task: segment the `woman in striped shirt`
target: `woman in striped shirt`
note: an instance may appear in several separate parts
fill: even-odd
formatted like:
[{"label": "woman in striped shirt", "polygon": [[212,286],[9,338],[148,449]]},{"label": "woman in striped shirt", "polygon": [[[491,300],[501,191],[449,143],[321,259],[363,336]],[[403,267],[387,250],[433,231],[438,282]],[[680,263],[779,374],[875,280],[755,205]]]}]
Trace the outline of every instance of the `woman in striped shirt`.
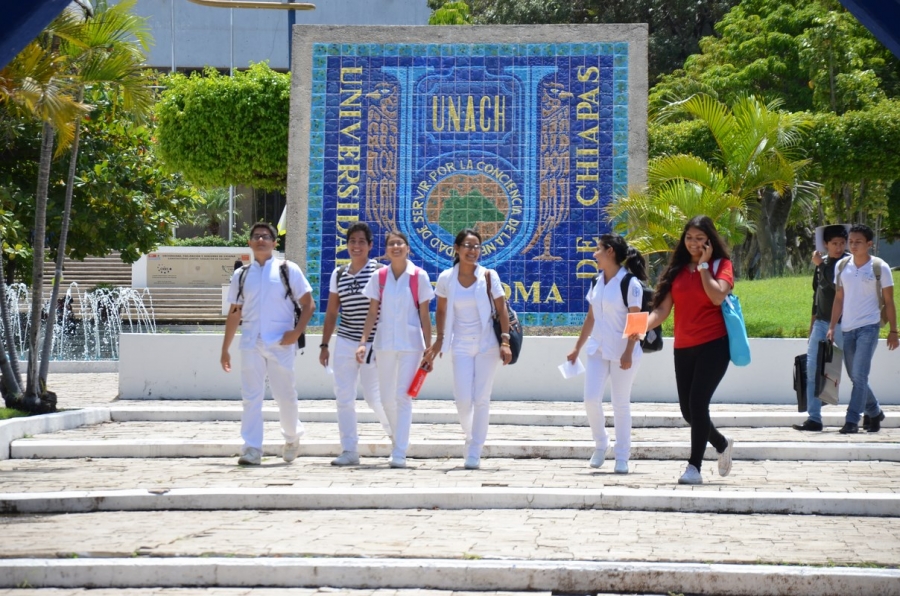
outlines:
[{"label": "woman in striped shirt", "polygon": [[[361,294],[372,275],[382,266],[368,256],[373,244],[372,232],[365,222],[357,222],[347,230],[347,249],[351,259],[349,263],[335,269],[331,276],[328,303],[325,318],[319,361],[326,368],[331,361],[334,373],[334,391],[337,403],[338,423],[342,452],[331,464],[336,466],[359,465],[357,421],[355,406],[357,395],[357,382],[361,379],[364,399],[375,413],[387,435],[391,437],[391,428],[381,402],[377,370],[371,353],[374,330],[366,340],[369,358],[362,363],[358,363],[355,356],[356,349],[362,340],[363,331],[370,300]],[[337,336],[333,361],[329,351],[329,340],[337,325]]]}]

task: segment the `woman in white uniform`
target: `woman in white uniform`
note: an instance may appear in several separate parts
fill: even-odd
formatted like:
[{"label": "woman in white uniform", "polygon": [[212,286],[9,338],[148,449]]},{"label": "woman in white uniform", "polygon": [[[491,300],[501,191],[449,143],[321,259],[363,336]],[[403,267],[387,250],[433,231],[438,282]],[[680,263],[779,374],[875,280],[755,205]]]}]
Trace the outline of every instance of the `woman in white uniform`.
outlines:
[{"label": "woman in white uniform", "polygon": [[[512,356],[509,345],[509,321],[505,294],[496,271],[487,269],[478,264],[481,251],[481,236],[476,230],[464,229],[456,236],[454,247],[456,254],[453,267],[440,273],[435,292],[438,298],[436,313],[437,336],[432,346],[425,354],[425,360],[430,366],[441,353],[446,330],[453,360],[453,384],[454,398],[465,437],[465,469],[477,469],[480,465],[480,459],[488,428],[491,391],[498,364],[509,362]],[[493,310],[499,317],[502,333],[499,346],[493,327]]]},{"label": "woman in white uniform", "polygon": [[[615,473],[628,474],[631,438],[631,423],[630,400],[632,385],[642,354],[640,344],[632,338],[622,338],[628,313],[641,311],[643,288],[640,282],[647,279],[644,261],[639,252],[629,246],[620,235],[605,234],[600,237],[597,250],[593,255],[597,262],[599,273],[586,297],[589,304],[588,312],[574,350],[566,358],[574,363],[583,347],[587,344],[584,402],[596,449],[590,460],[590,467],[600,468],[605,460],[609,442],[602,405],[602,400],[607,380],[611,381],[611,400],[613,409],[616,438],[615,445]],[[623,291],[623,280],[629,272],[632,276]]]},{"label": "woman in white uniform", "polygon": [[359,345],[356,350],[356,362],[363,363],[368,358],[366,341],[378,321],[374,342],[374,349],[382,403],[392,431],[392,450],[388,465],[394,468],[406,468],[406,453],[408,449],[411,424],[412,401],[407,391],[422,360],[424,350],[431,345],[431,325],[429,313],[429,301],[435,296],[427,273],[408,260],[409,246],[405,235],[395,230],[387,234],[386,243],[390,265],[371,276],[362,294],[369,299],[369,308]]}]

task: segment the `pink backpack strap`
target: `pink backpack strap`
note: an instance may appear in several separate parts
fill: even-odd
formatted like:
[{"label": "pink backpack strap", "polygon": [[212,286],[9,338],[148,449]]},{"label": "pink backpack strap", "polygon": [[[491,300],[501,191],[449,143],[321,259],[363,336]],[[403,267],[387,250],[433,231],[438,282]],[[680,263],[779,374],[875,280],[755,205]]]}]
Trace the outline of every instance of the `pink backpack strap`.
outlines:
[{"label": "pink backpack strap", "polygon": [[387,274],[390,267],[383,267],[378,270],[379,288],[379,302],[383,301],[383,296],[384,290],[387,280]]}]

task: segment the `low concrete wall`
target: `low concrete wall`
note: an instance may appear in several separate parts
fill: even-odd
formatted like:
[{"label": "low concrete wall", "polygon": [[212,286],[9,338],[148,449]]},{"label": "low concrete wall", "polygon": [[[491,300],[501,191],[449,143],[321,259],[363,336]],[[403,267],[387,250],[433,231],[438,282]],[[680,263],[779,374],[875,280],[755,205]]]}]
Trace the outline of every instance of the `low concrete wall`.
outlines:
[{"label": "low concrete wall", "polygon": [[[240,399],[240,352],[235,339],[231,351],[233,372],[227,375],[219,365],[222,338],[221,334],[123,334],[120,339],[119,392],[122,399]],[[578,400],[582,398],[583,377],[564,381],[556,368],[575,344],[575,337],[526,337],[519,363],[499,369],[494,385],[493,398],[499,400]],[[805,353],[807,341],[802,339],[750,339],[753,361],[748,367],[730,367],[715,396],[715,401],[721,403],[796,403],[792,387],[792,368],[795,355]],[[677,401],[673,363],[672,340],[668,339],[662,352],[643,356],[633,391],[633,401]],[[318,363],[319,336],[309,335],[306,344],[314,347],[296,358],[297,386],[301,399],[333,398],[331,378]],[[875,355],[870,383],[877,397],[885,404],[900,405],[900,354],[889,352],[883,340]],[[421,394],[426,399],[452,399],[451,359],[445,354],[427,380]],[[849,399],[850,383],[845,376],[841,390],[841,401],[845,405]]]}]

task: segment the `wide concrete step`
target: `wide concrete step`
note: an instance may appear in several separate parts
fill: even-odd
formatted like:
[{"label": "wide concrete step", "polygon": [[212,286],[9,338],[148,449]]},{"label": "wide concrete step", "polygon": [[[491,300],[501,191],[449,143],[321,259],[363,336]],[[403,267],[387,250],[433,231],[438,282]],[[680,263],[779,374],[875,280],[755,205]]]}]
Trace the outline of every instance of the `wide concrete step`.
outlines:
[{"label": "wide concrete step", "polygon": [[[4,540],[0,548],[0,577],[7,587],[28,580],[30,585],[87,586],[268,585],[470,589],[551,589],[566,593],[624,592],[734,594],[895,594],[900,570],[887,567],[896,564],[895,545],[900,519],[803,515],[799,516],[591,510],[342,510],[298,511],[276,510],[122,512],[16,516],[4,524]],[[727,571],[733,574],[733,584],[714,573]],[[816,565],[795,574],[792,565]],[[31,566],[22,557],[40,559]],[[263,567],[270,560],[275,568]]]},{"label": "wide concrete step", "polygon": [[[151,587],[122,587],[112,588],[54,588],[46,590],[48,596],[322,596],[323,592],[331,596],[553,596],[551,591],[518,592],[506,590],[500,591],[422,590],[417,588],[403,589],[338,588],[328,587],[319,588],[313,587],[294,588],[290,587],[208,587],[173,587],[169,588]],[[41,596],[42,592],[33,590],[5,589],[0,588],[0,596]],[[615,596],[598,592],[597,596]],[[659,596],[657,595],[635,594],[634,596]]]},{"label": "wide concrete step", "polygon": [[[209,441],[226,440],[239,435],[240,424],[237,420],[196,422],[163,422],[139,421],[114,422],[92,427],[83,427],[54,433],[53,438],[64,440],[81,440],[85,439],[122,440],[141,439],[151,435],[161,439],[192,439]],[[722,428],[722,432],[739,444],[749,442],[847,445],[852,444],[880,444],[900,448],[900,428],[883,428],[876,433],[841,434],[834,428],[821,432],[799,432],[787,427],[760,427],[737,426]],[[552,443],[588,441],[592,438],[591,431],[586,427],[498,424],[488,428],[488,441],[505,441],[511,443]],[[463,432],[459,422],[448,416],[444,422],[433,423],[425,422],[412,424],[410,437],[415,441],[436,442],[463,440]],[[659,443],[690,439],[690,429],[661,426],[633,426],[630,436],[633,442]],[[307,422],[302,423],[305,439],[319,441],[335,439],[339,436],[337,424],[332,422]],[[378,441],[386,438],[385,431],[379,423],[358,423],[358,433],[361,441]],[[265,424],[265,432],[280,437],[280,425],[273,420]],[[612,417],[607,417],[607,424],[612,425]],[[609,432],[611,438],[615,438],[615,433]],[[36,436],[32,438],[51,438]]]},{"label": "wide concrete step", "polygon": [[[38,439],[20,439],[10,443],[10,457],[14,459],[45,458],[124,457],[139,458],[170,457],[221,457],[236,456],[241,450],[242,440],[166,439],[145,439],[74,440]],[[733,448],[734,460],[830,461],[859,460],[900,462],[900,449],[896,444],[856,443],[741,442]],[[595,450],[591,441],[489,441],[483,447],[482,458],[589,459]],[[645,459],[686,461],[690,454],[690,441],[654,442],[635,441],[631,445],[631,460]],[[462,454],[464,441],[422,441],[410,441],[407,457],[413,459],[447,458]],[[327,441],[300,440],[301,452],[305,455],[320,457],[334,456],[342,452],[339,440]],[[357,448],[361,456],[387,458],[391,451],[391,441],[362,441]],[[282,441],[270,441],[263,443],[263,453],[272,456],[281,455]],[[708,448],[704,459],[716,460],[716,452]],[[606,458],[615,457],[611,451]]]},{"label": "wide concrete step", "polygon": [[597,469],[589,467],[588,458],[561,460],[538,459],[483,458],[479,470],[466,470],[462,464],[462,445],[449,458],[409,459],[407,469],[389,469],[386,459],[364,457],[359,466],[337,467],[329,465],[337,451],[324,458],[303,454],[289,465],[282,461],[279,450],[263,459],[262,466],[236,466],[236,455],[223,458],[146,458],[138,464],[131,458],[49,459],[0,460],[0,490],[4,493],[124,490],[137,488],[164,492],[176,488],[197,488],[224,490],[237,487],[250,489],[305,488],[315,489],[412,488],[424,490],[502,488],[531,489],[642,489],[684,493],[714,493],[722,491],[801,493],[900,494],[900,463],[884,461],[816,461],[766,460],[737,462],[729,476],[720,478],[714,464],[703,466],[704,485],[677,485],[685,463],[667,460],[631,460],[628,474],[614,474],[610,461]]},{"label": "wide concrete step", "polygon": [[494,510],[517,509],[553,510],[673,511],[699,513],[823,515],[870,517],[897,517],[900,510],[900,494],[856,494],[819,492],[747,491],[726,491],[692,493],[653,489],[611,489],[477,488],[300,488],[266,487],[268,488],[184,489],[155,488],[115,490],[12,493],[0,494],[0,509],[6,514],[26,514],[83,513],[125,511],[194,511],[277,510],[306,511],[329,510]]},{"label": "wide concrete step", "polygon": [[[128,405],[116,405],[109,408],[114,422],[188,422],[239,421],[243,412],[240,405],[212,405],[208,407],[161,402],[148,406],[135,399]],[[490,425],[531,426],[562,426],[585,427],[589,425],[585,411],[569,411],[517,408],[513,402],[501,410],[495,403],[490,415]],[[717,428],[736,427],[759,428],[787,428],[804,420],[807,416],[802,413],[779,411],[720,411],[712,414],[711,419]],[[645,406],[653,408],[656,404],[635,404],[631,413],[632,428],[686,428],[687,424],[680,413],[672,411],[645,411]],[[445,407],[418,408],[426,402],[418,402],[412,414],[413,424],[459,424],[459,415],[455,408]],[[299,418],[305,422],[337,423],[337,414],[334,406],[326,407],[304,406],[299,412]],[[356,414],[358,423],[378,423],[376,415],[361,402]],[[822,415],[825,427],[841,427],[844,422],[844,413],[833,412]],[[882,423],[882,428],[900,428],[900,416],[888,415]],[[268,406],[263,408],[264,420],[276,421],[280,418],[277,408]],[[822,433],[810,433],[811,437],[826,436],[834,431],[827,430]],[[606,427],[614,427],[613,416],[607,416]],[[798,439],[804,433],[796,433]]]}]

